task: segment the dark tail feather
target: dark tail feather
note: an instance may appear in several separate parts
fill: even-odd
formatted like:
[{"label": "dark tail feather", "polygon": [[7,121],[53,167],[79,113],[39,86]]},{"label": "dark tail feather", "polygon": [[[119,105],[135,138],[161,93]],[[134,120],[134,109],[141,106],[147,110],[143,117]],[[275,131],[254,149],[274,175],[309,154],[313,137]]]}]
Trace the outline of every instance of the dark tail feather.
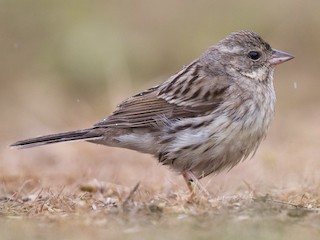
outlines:
[{"label": "dark tail feather", "polygon": [[18,149],[29,148],[43,145],[61,142],[77,141],[96,140],[103,138],[103,137],[102,133],[98,131],[94,131],[93,129],[82,129],[84,130],[79,130],[62,133],[55,134],[49,135],[18,141],[9,146],[11,147],[18,148]]}]

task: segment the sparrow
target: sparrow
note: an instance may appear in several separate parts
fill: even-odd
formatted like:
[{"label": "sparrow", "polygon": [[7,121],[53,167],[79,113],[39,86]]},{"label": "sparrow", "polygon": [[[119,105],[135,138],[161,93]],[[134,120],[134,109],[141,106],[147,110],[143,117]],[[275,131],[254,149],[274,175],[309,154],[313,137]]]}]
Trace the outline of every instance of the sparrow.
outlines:
[{"label": "sparrow", "polygon": [[15,142],[11,146],[20,149],[61,142],[84,141],[114,147],[126,148],[153,155],[161,164],[166,165],[183,176],[190,190],[194,190],[193,186],[197,186],[202,192],[208,193],[198,180],[207,175],[231,168],[255,153],[260,143],[265,137],[274,115],[276,98],[273,82],[273,74],[276,65],[290,60],[294,57],[287,53],[274,49],[256,33],[249,31],[239,31],[231,34],[207,50],[199,57],[162,83],[141,92],[121,102],[112,114],[89,128],[27,139]]}]

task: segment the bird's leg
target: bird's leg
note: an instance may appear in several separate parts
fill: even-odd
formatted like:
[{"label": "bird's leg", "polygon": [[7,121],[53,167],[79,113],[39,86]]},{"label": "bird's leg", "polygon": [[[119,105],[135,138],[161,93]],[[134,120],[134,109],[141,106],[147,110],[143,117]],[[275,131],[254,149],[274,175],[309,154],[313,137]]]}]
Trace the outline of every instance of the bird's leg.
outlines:
[{"label": "bird's leg", "polygon": [[195,190],[195,186],[196,187],[207,197],[210,197],[210,195],[208,191],[206,189],[201,183],[197,177],[195,176],[191,170],[187,171],[182,174],[184,178],[191,193],[194,194]]}]

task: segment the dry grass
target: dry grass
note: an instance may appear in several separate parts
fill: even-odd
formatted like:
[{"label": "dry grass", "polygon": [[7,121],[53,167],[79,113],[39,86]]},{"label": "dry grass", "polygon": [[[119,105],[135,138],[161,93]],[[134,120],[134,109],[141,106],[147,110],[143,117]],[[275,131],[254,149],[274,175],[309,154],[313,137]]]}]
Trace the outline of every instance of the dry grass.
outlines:
[{"label": "dry grass", "polygon": [[1,237],[16,238],[39,238],[54,239],[58,238],[77,239],[99,238],[134,239],[143,237],[154,239],[161,239],[165,237],[190,239],[202,237],[216,237],[220,239],[232,239],[236,237],[240,239],[277,239],[281,237],[296,237],[293,239],[300,239],[307,234],[308,239],[316,239],[320,231],[320,220],[319,216],[320,206],[319,195],[315,194],[315,189],[297,189],[293,191],[279,191],[263,195],[254,191],[248,186],[248,190],[207,199],[200,196],[190,200],[188,193],[178,191],[167,193],[154,193],[137,185],[132,189],[104,182],[93,181],[85,184],[55,188],[40,188],[38,180],[34,179],[23,182],[18,188],[18,191],[7,189],[7,194],[1,196],[1,206],[0,210],[2,217],[0,221],[0,231],[6,233]]}]

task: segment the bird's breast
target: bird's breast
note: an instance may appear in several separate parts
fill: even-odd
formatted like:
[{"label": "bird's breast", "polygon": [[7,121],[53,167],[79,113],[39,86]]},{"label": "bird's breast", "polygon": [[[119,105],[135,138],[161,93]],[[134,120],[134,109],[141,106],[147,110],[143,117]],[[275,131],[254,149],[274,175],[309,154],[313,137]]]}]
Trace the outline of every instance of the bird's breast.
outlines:
[{"label": "bird's breast", "polygon": [[235,98],[231,101],[227,101],[212,112],[205,116],[181,120],[172,125],[163,137],[162,146],[160,150],[160,154],[163,163],[171,165],[180,171],[191,170],[198,173],[206,175],[212,172],[232,167],[243,159],[247,158],[250,153],[254,152],[263,138],[264,138],[272,120],[274,112],[275,97],[273,88],[269,88],[267,94],[263,92],[242,98]]}]

